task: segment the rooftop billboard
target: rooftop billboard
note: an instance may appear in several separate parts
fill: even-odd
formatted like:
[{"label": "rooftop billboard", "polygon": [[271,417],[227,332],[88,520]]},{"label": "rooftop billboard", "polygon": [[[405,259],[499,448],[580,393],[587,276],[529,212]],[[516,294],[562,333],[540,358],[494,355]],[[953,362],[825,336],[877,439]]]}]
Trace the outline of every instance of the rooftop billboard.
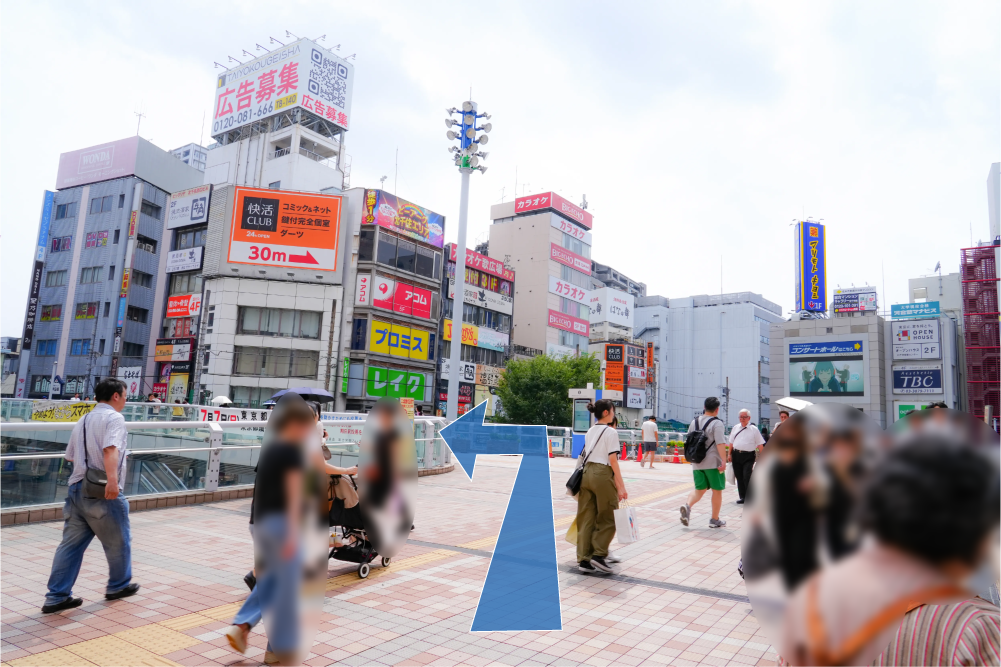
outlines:
[{"label": "rooftop billboard", "polygon": [[515,214],[519,215],[535,211],[550,209],[562,216],[573,221],[589,230],[593,227],[593,215],[562,197],[552,192],[548,192],[529,196],[517,197],[515,201]]},{"label": "rooftop billboard", "polygon": [[138,135],[129,138],[61,154],[60,157],[56,183],[57,190],[128,176],[135,173],[139,141]]},{"label": "rooftop billboard", "polygon": [[826,289],[826,251],[825,228],[821,223],[810,221],[801,221],[795,224],[795,261],[796,311],[827,312]]},{"label": "rooftop billboard", "polygon": [[366,190],[362,224],[377,224],[409,238],[441,248],[444,244],[444,216],[380,190]]}]

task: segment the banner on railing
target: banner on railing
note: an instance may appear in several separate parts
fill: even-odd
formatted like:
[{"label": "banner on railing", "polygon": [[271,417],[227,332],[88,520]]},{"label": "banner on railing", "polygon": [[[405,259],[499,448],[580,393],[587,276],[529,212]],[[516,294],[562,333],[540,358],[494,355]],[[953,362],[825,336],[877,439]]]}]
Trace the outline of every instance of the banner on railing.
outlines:
[{"label": "banner on railing", "polygon": [[87,403],[83,402],[69,403],[61,402],[40,402],[32,407],[30,421],[57,422],[75,422],[87,414],[95,407],[96,403]]}]

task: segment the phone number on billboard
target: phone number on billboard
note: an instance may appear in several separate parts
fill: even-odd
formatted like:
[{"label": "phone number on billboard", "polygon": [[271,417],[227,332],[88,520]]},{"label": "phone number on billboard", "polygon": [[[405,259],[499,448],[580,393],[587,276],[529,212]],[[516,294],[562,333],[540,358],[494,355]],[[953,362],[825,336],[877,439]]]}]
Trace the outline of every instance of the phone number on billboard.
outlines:
[{"label": "phone number on billboard", "polygon": [[255,119],[260,119],[268,116],[279,110],[295,105],[297,102],[297,93],[293,93],[282,98],[277,99],[272,102],[260,105],[256,110],[252,109],[246,109],[233,114],[223,119],[217,120],[213,125],[213,132],[225,130],[243,125]]}]

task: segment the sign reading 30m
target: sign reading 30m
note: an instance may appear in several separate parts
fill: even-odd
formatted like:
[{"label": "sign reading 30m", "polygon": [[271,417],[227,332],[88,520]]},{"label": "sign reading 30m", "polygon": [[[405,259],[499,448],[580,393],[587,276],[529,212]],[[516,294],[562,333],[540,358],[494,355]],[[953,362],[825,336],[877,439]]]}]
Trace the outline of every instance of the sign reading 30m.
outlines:
[{"label": "sign reading 30m", "polygon": [[228,262],[235,263],[332,271],[337,271],[341,202],[341,197],[333,195],[311,194],[259,188],[236,187]]}]

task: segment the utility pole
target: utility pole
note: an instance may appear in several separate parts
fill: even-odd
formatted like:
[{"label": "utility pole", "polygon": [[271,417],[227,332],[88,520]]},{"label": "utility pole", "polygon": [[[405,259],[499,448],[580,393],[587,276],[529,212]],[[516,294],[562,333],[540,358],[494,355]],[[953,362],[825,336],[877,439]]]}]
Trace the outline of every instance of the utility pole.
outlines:
[{"label": "utility pole", "polygon": [[724,412],[725,418],[725,426],[730,423],[729,421],[728,414],[730,394],[729,393],[729,379],[727,375],[726,380],[726,385],[724,394],[725,398],[725,408]]},{"label": "utility pole", "polygon": [[53,393],[55,381],[56,376],[57,372],[58,361],[54,360],[51,373],[50,380],[49,397],[48,395],[49,400],[53,400]]},{"label": "utility pole", "polygon": [[445,120],[447,128],[459,127],[459,131],[448,129],[447,136],[450,141],[459,140],[459,147],[451,146],[448,151],[455,154],[454,162],[461,174],[460,205],[451,327],[447,402],[446,407],[446,419],[453,422],[458,416],[458,407],[462,338],[463,310],[465,287],[466,246],[470,173],[474,171],[486,172],[487,166],[480,166],[481,158],[485,159],[488,154],[478,152],[480,146],[488,144],[487,134],[476,135],[477,130],[488,134],[493,127],[489,122],[480,127],[475,126],[479,118],[489,119],[491,115],[478,113],[476,103],[470,100],[462,103],[461,110],[454,107],[446,110],[450,115],[460,114],[460,120],[456,121],[450,117]]}]

